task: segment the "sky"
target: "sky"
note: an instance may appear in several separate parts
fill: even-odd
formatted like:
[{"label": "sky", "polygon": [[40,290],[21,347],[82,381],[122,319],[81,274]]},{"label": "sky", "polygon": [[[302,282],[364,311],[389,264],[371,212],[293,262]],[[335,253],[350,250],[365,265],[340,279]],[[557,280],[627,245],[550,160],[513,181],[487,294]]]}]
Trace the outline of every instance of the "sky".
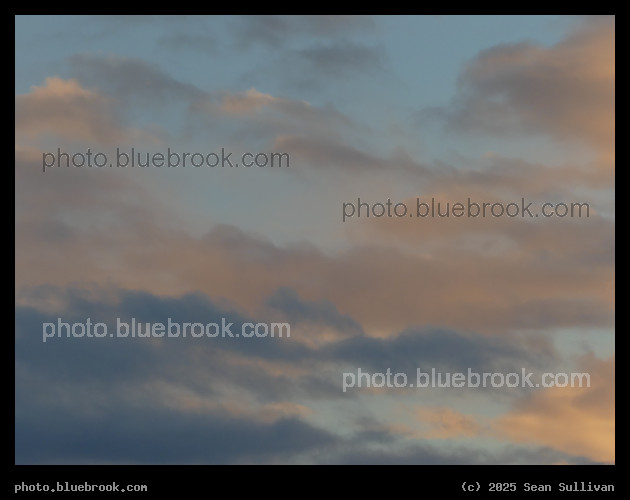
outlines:
[{"label": "sky", "polygon": [[[15,297],[15,462],[21,464],[569,464],[614,463],[615,22],[609,16],[15,16]],[[356,374],[403,373],[415,384],[418,370],[457,373],[576,373],[589,373],[591,387],[347,387]],[[289,323],[290,338],[60,336],[59,322],[84,325],[89,318],[116,333],[119,322],[233,324],[237,332],[246,324]],[[65,153],[85,155],[89,151],[111,158],[124,154],[232,155],[232,162],[287,153],[289,166],[78,167],[53,164]],[[520,206],[519,216],[416,217],[419,202],[472,203]],[[538,217],[542,204],[588,203],[588,217]],[[388,200],[408,207],[404,217],[375,215]],[[536,216],[523,216],[526,199]]]}]

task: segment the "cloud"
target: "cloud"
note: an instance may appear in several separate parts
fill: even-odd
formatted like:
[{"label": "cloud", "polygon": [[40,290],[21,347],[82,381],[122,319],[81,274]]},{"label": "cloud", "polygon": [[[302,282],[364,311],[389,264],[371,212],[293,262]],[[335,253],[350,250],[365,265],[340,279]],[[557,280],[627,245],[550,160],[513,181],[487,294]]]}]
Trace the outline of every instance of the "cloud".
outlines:
[{"label": "cloud", "polygon": [[290,132],[318,136],[328,136],[342,129],[353,129],[357,126],[346,116],[331,106],[315,106],[305,101],[274,96],[254,88],[244,91],[213,89],[207,90],[172,76],[157,65],[140,59],[118,56],[104,56],[89,54],[78,54],[68,58],[72,72],[80,83],[97,89],[105,95],[115,96],[117,102],[124,103],[126,109],[136,112],[149,109],[152,115],[168,117],[171,122],[176,115],[182,119],[178,133],[193,136],[209,128],[223,134],[233,126],[237,126],[237,139],[242,140],[246,135],[271,142],[276,135]]},{"label": "cloud", "polygon": [[426,110],[429,116],[442,116],[450,128],[470,132],[489,132],[500,136],[507,132],[545,134],[559,141],[588,144],[610,158],[614,147],[615,117],[615,34],[614,16],[589,17],[564,40],[550,47],[530,43],[502,44],[483,51],[465,67],[459,78],[457,95],[448,107]]},{"label": "cloud", "polygon": [[[86,318],[107,324],[110,332],[116,331],[118,318],[130,325],[133,320],[143,327],[148,323],[222,323],[222,317],[233,325],[233,332],[239,332],[244,323],[270,320],[265,311],[249,316],[234,310],[231,305],[211,300],[204,294],[194,293],[178,296],[160,296],[144,291],[123,290],[110,287],[91,286],[66,288],[42,287],[24,291],[22,295],[30,299],[32,305],[16,307],[16,358],[27,360],[38,370],[59,367],[65,352],[78,360],[92,358],[88,365],[74,363],[63,371],[70,377],[77,375],[74,370],[85,370],[84,378],[90,378],[90,372],[97,378],[107,371],[108,360],[114,357],[128,361],[116,371],[122,375],[123,366],[135,373],[157,362],[168,368],[168,357],[177,350],[182,360],[189,355],[193,346],[198,356],[207,355],[211,358],[226,356],[225,364],[235,360],[234,356],[305,366],[319,363],[350,364],[381,371],[394,366],[413,374],[419,365],[462,370],[469,368],[479,371],[503,368],[525,363],[532,366],[548,363],[556,357],[550,344],[526,342],[516,337],[494,338],[482,335],[450,331],[434,327],[415,328],[392,334],[386,338],[372,338],[365,335],[360,325],[349,317],[340,315],[329,303],[304,303],[292,291],[281,289],[267,299],[275,311],[282,311],[273,319],[291,322],[291,338],[273,339],[227,337],[201,342],[188,337],[175,340],[155,339],[151,342],[130,338],[125,342],[106,339],[92,342],[63,337],[51,340],[45,347],[42,342],[42,322],[56,323],[61,315],[67,323],[84,322]],[[322,336],[327,328],[337,333],[324,344],[311,344],[308,336]],[[314,324],[320,328],[304,329],[305,324]],[[54,357],[43,353],[57,352]]]},{"label": "cloud", "polygon": [[[370,446],[399,439],[388,431],[364,433],[357,448],[354,435],[314,424],[321,412],[313,401],[323,404],[342,398],[338,367],[357,363],[366,368],[388,365],[406,369],[423,362],[457,369],[541,362],[550,353],[508,341],[435,330],[407,332],[388,340],[368,339],[361,335],[348,340],[338,339],[319,346],[307,347],[299,327],[290,340],[275,342],[264,339],[177,339],[57,338],[41,342],[42,322],[86,322],[103,322],[114,331],[118,316],[122,321],[157,322],[219,322],[221,316],[234,323],[235,332],[245,320],[257,321],[213,302],[199,293],[180,297],[158,296],[142,291],[119,290],[105,287],[62,289],[49,287],[29,291],[35,306],[16,308],[16,462],[23,463],[262,463],[312,460],[323,455],[327,463],[348,460],[371,460]],[[304,304],[293,294],[283,290],[270,301],[286,310],[294,309],[299,318],[328,323],[342,320],[342,326],[348,326],[348,319],[340,318],[327,304]],[[419,415],[443,435],[465,425],[452,415],[439,412]],[[435,451],[438,464],[462,460],[461,455]],[[412,461],[411,456],[399,455],[391,460]],[[373,463],[388,462],[387,455]],[[432,463],[429,455],[422,459]]]},{"label": "cloud", "polygon": [[104,145],[125,144],[142,141],[157,142],[154,137],[138,129],[126,127],[117,109],[117,101],[99,92],[82,87],[77,80],[65,80],[58,77],[48,77],[43,86],[33,86],[30,93],[16,96],[15,122],[16,138],[18,144],[35,140],[40,142],[43,138],[50,137],[75,142],[81,141],[94,145]]},{"label": "cloud", "polygon": [[398,151],[387,157],[379,156],[359,149],[348,144],[337,136],[321,137],[315,137],[291,133],[277,136],[273,146],[276,150],[287,151],[293,156],[301,159],[303,163],[316,171],[336,171],[342,173],[355,175],[361,172],[388,172],[395,171],[400,174],[417,176],[421,175],[430,176],[431,172],[429,168]]},{"label": "cloud", "polygon": [[365,336],[359,336],[343,339],[322,348],[328,358],[377,372],[385,372],[393,367],[411,377],[416,376],[416,369],[420,368],[425,372],[430,372],[433,367],[438,371],[466,372],[468,368],[477,372],[495,371],[525,364],[530,366],[548,363],[555,358],[553,350],[543,342],[537,346],[520,344],[517,338],[504,337],[499,339],[481,335],[451,331],[436,327],[408,328],[399,334],[391,334],[386,338],[372,338]]},{"label": "cloud", "polygon": [[223,97],[220,107],[221,111],[227,114],[242,115],[252,114],[264,108],[269,108],[276,109],[280,112],[288,115],[295,114],[299,116],[305,113],[311,113],[314,111],[310,104],[304,101],[293,101],[286,99],[277,98],[270,95],[259,92],[253,88],[245,92],[237,93],[226,93]]},{"label": "cloud", "polygon": [[512,411],[498,419],[495,424],[497,431],[506,438],[518,442],[532,442],[542,444],[572,455],[587,457],[595,462],[614,463],[615,459],[615,357],[603,360],[590,356],[582,361],[581,372],[590,374],[591,386],[587,388],[573,387],[556,387],[539,391],[529,395],[518,404]]},{"label": "cloud", "polygon": [[[355,246],[330,256],[316,249],[282,247],[227,225],[219,225],[202,238],[193,237],[169,225],[157,225],[158,219],[147,214],[147,225],[141,225],[144,211],[140,210],[135,216],[111,227],[106,233],[85,229],[81,241],[48,240],[45,255],[35,242],[41,238],[38,227],[22,227],[16,236],[20,251],[17,255],[18,287],[51,284],[64,286],[83,279],[87,272],[92,282],[107,281],[125,288],[145,288],[154,293],[179,294],[196,291],[237,304],[241,310],[252,313],[260,309],[270,295],[280,287],[292,288],[305,301],[326,301],[334,303],[340,314],[350,316],[371,334],[401,330],[410,325],[433,325],[491,333],[503,333],[507,330],[552,328],[562,326],[611,326],[614,311],[613,270],[608,259],[596,249],[563,261],[563,255],[573,253],[569,242],[579,240],[578,233],[560,231],[558,253],[544,250],[544,230],[537,235],[541,245],[538,254],[521,251],[473,253],[465,247],[428,253],[410,253],[394,246],[374,245]],[[48,268],[45,276],[28,264],[45,258],[52,249],[75,265]],[[125,206],[114,206],[112,210],[125,213]],[[177,255],[178,266],[172,267],[173,255]],[[598,265],[583,265],[589,261]]]},{"label": "cloud", "polygon": [[[564,349],[589,349],[610,351],[608,334],[614,325],[614,17],[587,18],[561,42],[547,46],[531,43],[500,44],[479,53],[462,69],[456,95],[448,105],[425,110],[420,115],[444,121],[447,136],[404,130],[409,106],[386,52],[398,48],[399,30],[413,29],[412,23],[352,16],[152,17],[81,18],[76,30],[61,30],[73,22],[60,17],[58,26],[22,20],[20,88],[35,74],[41,83],[16,98],[15,213],[15,281],[16,462],[23,463],[398,463],[439,464],[614,463],[614,358],[583,360],[595,383],[591,389],[511,390],[426,390],[421,408],[414,390],[342,390],[343,372],[396,370],[414,378],[417,368],[452,372],[546,370],[574,363]],[[177,150],[203,149],[212,141],[237,153],[235,145],[290,153],[292,169],[277,179],[216,173],[212,178],[163,174],[163,169],[62,169],[41,172],[42,150],[163,146],[166,136]],[[342,223],[342,202],[404,200],[413,212],[417,195],[444,201],[557,201],[590,203],[589,219],[354,219]],[[231,322],[235,331],[245,322],[290,322],[291,339],[57,339],[42,343],[42,322],[100,320],[115,328],[117,316],[128,322]],[[494,138],[501,153],[479,153],[472,135],[457,143],[456,164],[445,150],[454,131]],[[529,144],[544,145],[540,162],[512,157]],[[143,44],[129,45],[128,31],[135,27],[142,31]],[[421,89],[430,100],[444,93],[429,81]],[[135,57],[107,54],[127,44]],[[171,68],[203,68],[196,75],[171,72]],[[43,80],[47,67],[66,72]],[[382,95],[383,103],[364,97]]]},{"label": "cloud", "polygon": [[579,464],[592,464],[592,462],[582,457],[573,457],[548,448],[531,449],[523,447],[510,446],[493,453],[469,447],[461,446],[451,449],[446,449],[424,443],[419,445],[410,445],[395,449],[391,447],[387,449],[363,446],[355,448],[348,446],[343,450],[331,456],[317,457],[329,464],[362,465],[378,464],[383,465],[501,465],[509,464],[514,465],[524,464],[529,465],[545,465],[556,462],[563,461]]},{"label": "cloud", "polygon": [[266,302],[268,307],[281,312],[282,316],[295,325],[306,325],[317,330],[319,338],[325,333],[321,330],[332,327],[335,331],[331,339],[338,339],[340,335],[347,336],[360,336],[364,334],[361,325],[348,315],[340,314],[334,304],[326,300],[316,301],[303,301],[293,289],[282,287],[269,296]]},{"label": "cloud", "polygon": [[310,66],[309,71],[322,75],[327,75],[335,77],[346,76],[355,72],[372,72],[383,69],[385,64],[385,57],[382,50],[378,47],[347,41],[340,41],[317,44],[303,49],[295,50],[296,62]]},{"label": "cloud", "polygon": [[165,35],[158,40],[158,45],[171,50],[184,52],[192,50],[207,53],[214,53],[216,50],[217,41],[213,36],[206,34],[173,33],[175,34]]},{"label": "cloud", "polygon": [[263,142],[269,147],[276,147],[273,143],[278,136],[289,133],[300,134],[317,138],[331,137],[345,131],[355,131],[358,127],[353,121],[330,105],[318,107],[304,101],[277,97],[251,88],[246,91],[216,91],[190,104],[190,112],[198,128],[204,130],[209,128],[215,130],[220,122],[224,134],[226,128],[237,127],[232,139],[241,142],[245,140]]},{"label": "cloud", "polygon": [[290,92],[294,92],[326,95],[331,86],[321,84],[325,80],[335,80],[337,88],[353,88],[359,79],[366,76],[381,78],[383,82],[388,78],[386,70],[390,70],[385,49],[369,35],[370,40],[366,42],[366,33],[375,34],[378,25],[370,16],[248,16],[235,19],[231,30],[236,50],[265,55],[261,62],[246,70],[241,78],[254,82],[264,82],[273,81]]},{"label": "cloud", "polygon": [[333,435],[293,418],[279,419],[269,423],[243,418],[187,414],[165,410],[157,412],[153,409],[137,409],[131,411],[127,408],[110,406],[109,410],[95,416],[76,415],[71,412],[53,412],[48,409],[45,413],[20,414],[16,427],[16,464],[216,464],[261,463],[286,460],[301,453],[334,441]]},{"label": "cloud", "polygon": [[474,417],[460,413],[447,407],[429,408],[423,408],[421,407],[416,409],[415,413],[419,420],[430,428],[421,435],[428,439],[445,439],[457,437],[472,436],[478,434],[483,428]]},{"label": "cloud", "polygon": [[140,59],[121,56],[103,56],[91,54],[77,54],[69,58],[70,65],[78,80],[90,85],[101,88],[110,95],[114,95],[119,99],[132,104],[144,104],[153,107],[163,104],[173,99],[183,100],[188,102],[206,97],[207,93],[189,83],[183,82],[171,76],[155,64]]},{"label": "cloud", "polygon": [[[516,204],[522,211],[522,206],[531,203],[531,214],[539,213],[544,202],[528,196],[523,203],[522,197],[498,196],[492,192],[455,190],[447,192],[423,192],[417,197],[404,200],[405,205],[414,213],[414,217],[389,218],[347,219],[348,231],[355,241],[365,245],[386,239],[390,245],[401,247],[416,254],[433,255],[440,253],[473,260],[491,254],[497,259],[529,261],[533,266],[544,265],[554,262],[567,268],[582,266],[593,266],[609,274],[613,270],[615,254],[615,225],[613,220],[599,215],[592,204],[575,198],[565,198],[563,202],[569,211],[572,203],[583,204],[574,206],[575,217],[520,217],[492,217],[488,209],[486,217],[468,217],[466,213],[461,217],[455,217],[451,212],[449,217],[428,217],[421,219],[415,217],[418,200],[444,213],[459,204],[466,210],[470,199],[472,213],[484,203]],[[508,209],[515,211],[514,205]]]},{"label": "cloud", "polygon": [[373,26],[373,20],[368,16],[355,16],[351,15],[331,16],[326,15],[294,16],[258,15],[260,16],[243,16],[236,19],[234,32],[240,46],[248,46],[258,43],[263,43],[273,47],[286,46],[298,38],[311,37],[318,37],[327,38],[340,34],[345,34],[349,31],[364,29]]}]

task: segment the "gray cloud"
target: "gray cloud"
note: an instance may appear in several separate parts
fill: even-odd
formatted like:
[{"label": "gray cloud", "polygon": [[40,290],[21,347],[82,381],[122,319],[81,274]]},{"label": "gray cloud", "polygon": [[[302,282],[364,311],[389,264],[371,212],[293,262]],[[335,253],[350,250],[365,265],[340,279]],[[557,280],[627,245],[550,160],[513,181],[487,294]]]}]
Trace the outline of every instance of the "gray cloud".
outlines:
[{"label": "gray cloud", "polygon": [[311,426],[297,419],[283,419],[270,423],[259,422],[242,418],[188,414],[170,411],[110,406],[105,412],[94,416],[78,415],[72,412],[57,412],[35,407],[29,409],[34,412],[20,414],[15,434],[17,464],[93,464],[104,463],[127,464],[205,464],[260,463],[275,460],[287,460],[294,455],[332,442],[335,438],[329,433]]},{"label": "gray cloud", "polygon": [[529,43],[502,44],[483,51],[465,67],[459,78],[458,92],[449,106],[426,109],[420,114],[421,118],[443,118],[450,129],[471,132],[489,132],[493,134],[522,133],[547,134],[559,140],[569,140],[588,143],[598,148],[610,149],[614,143],[614,92],[615,88],[614,63],[614,16],[598,16],[588,18],[564,40],[550,48]]},{"label": "gray cloud", "polygon": [[237,18],[235,22],[235,31],[238,42],[242,47],[257,43],[263,43],[274,47],[288,45],[296,38],[309,37],[327,37],[338,34],[345,34],[349,31],[363,29],[373,26],[373,20],[367,16],[354,16],[350,15],[334,16],[321,15],[297,16],[257,15],[259,16],[245,16]]},{"label": "gray cloud", "polygon": [[156,65],[142,60],[118,56],[99,56],[88,54],[76,54],[69,59],[72,70],[79,80],[87,85],[101,88],[109,94],[114,95],[121,99],[144,102],[152,106],[169,99],[176,98],[189,101],[205,97],[206,93],[191,84],[182,82],[170,76]]},{"label": "gray cloud", "polygon": [[334,77],[346,76],[355,72],[372,72],[384,69],[385,57],[380,48],[348,41],[323,43],[295,51],[296,62],[309,65],[308,71],[319,75],[336,76]]}]

